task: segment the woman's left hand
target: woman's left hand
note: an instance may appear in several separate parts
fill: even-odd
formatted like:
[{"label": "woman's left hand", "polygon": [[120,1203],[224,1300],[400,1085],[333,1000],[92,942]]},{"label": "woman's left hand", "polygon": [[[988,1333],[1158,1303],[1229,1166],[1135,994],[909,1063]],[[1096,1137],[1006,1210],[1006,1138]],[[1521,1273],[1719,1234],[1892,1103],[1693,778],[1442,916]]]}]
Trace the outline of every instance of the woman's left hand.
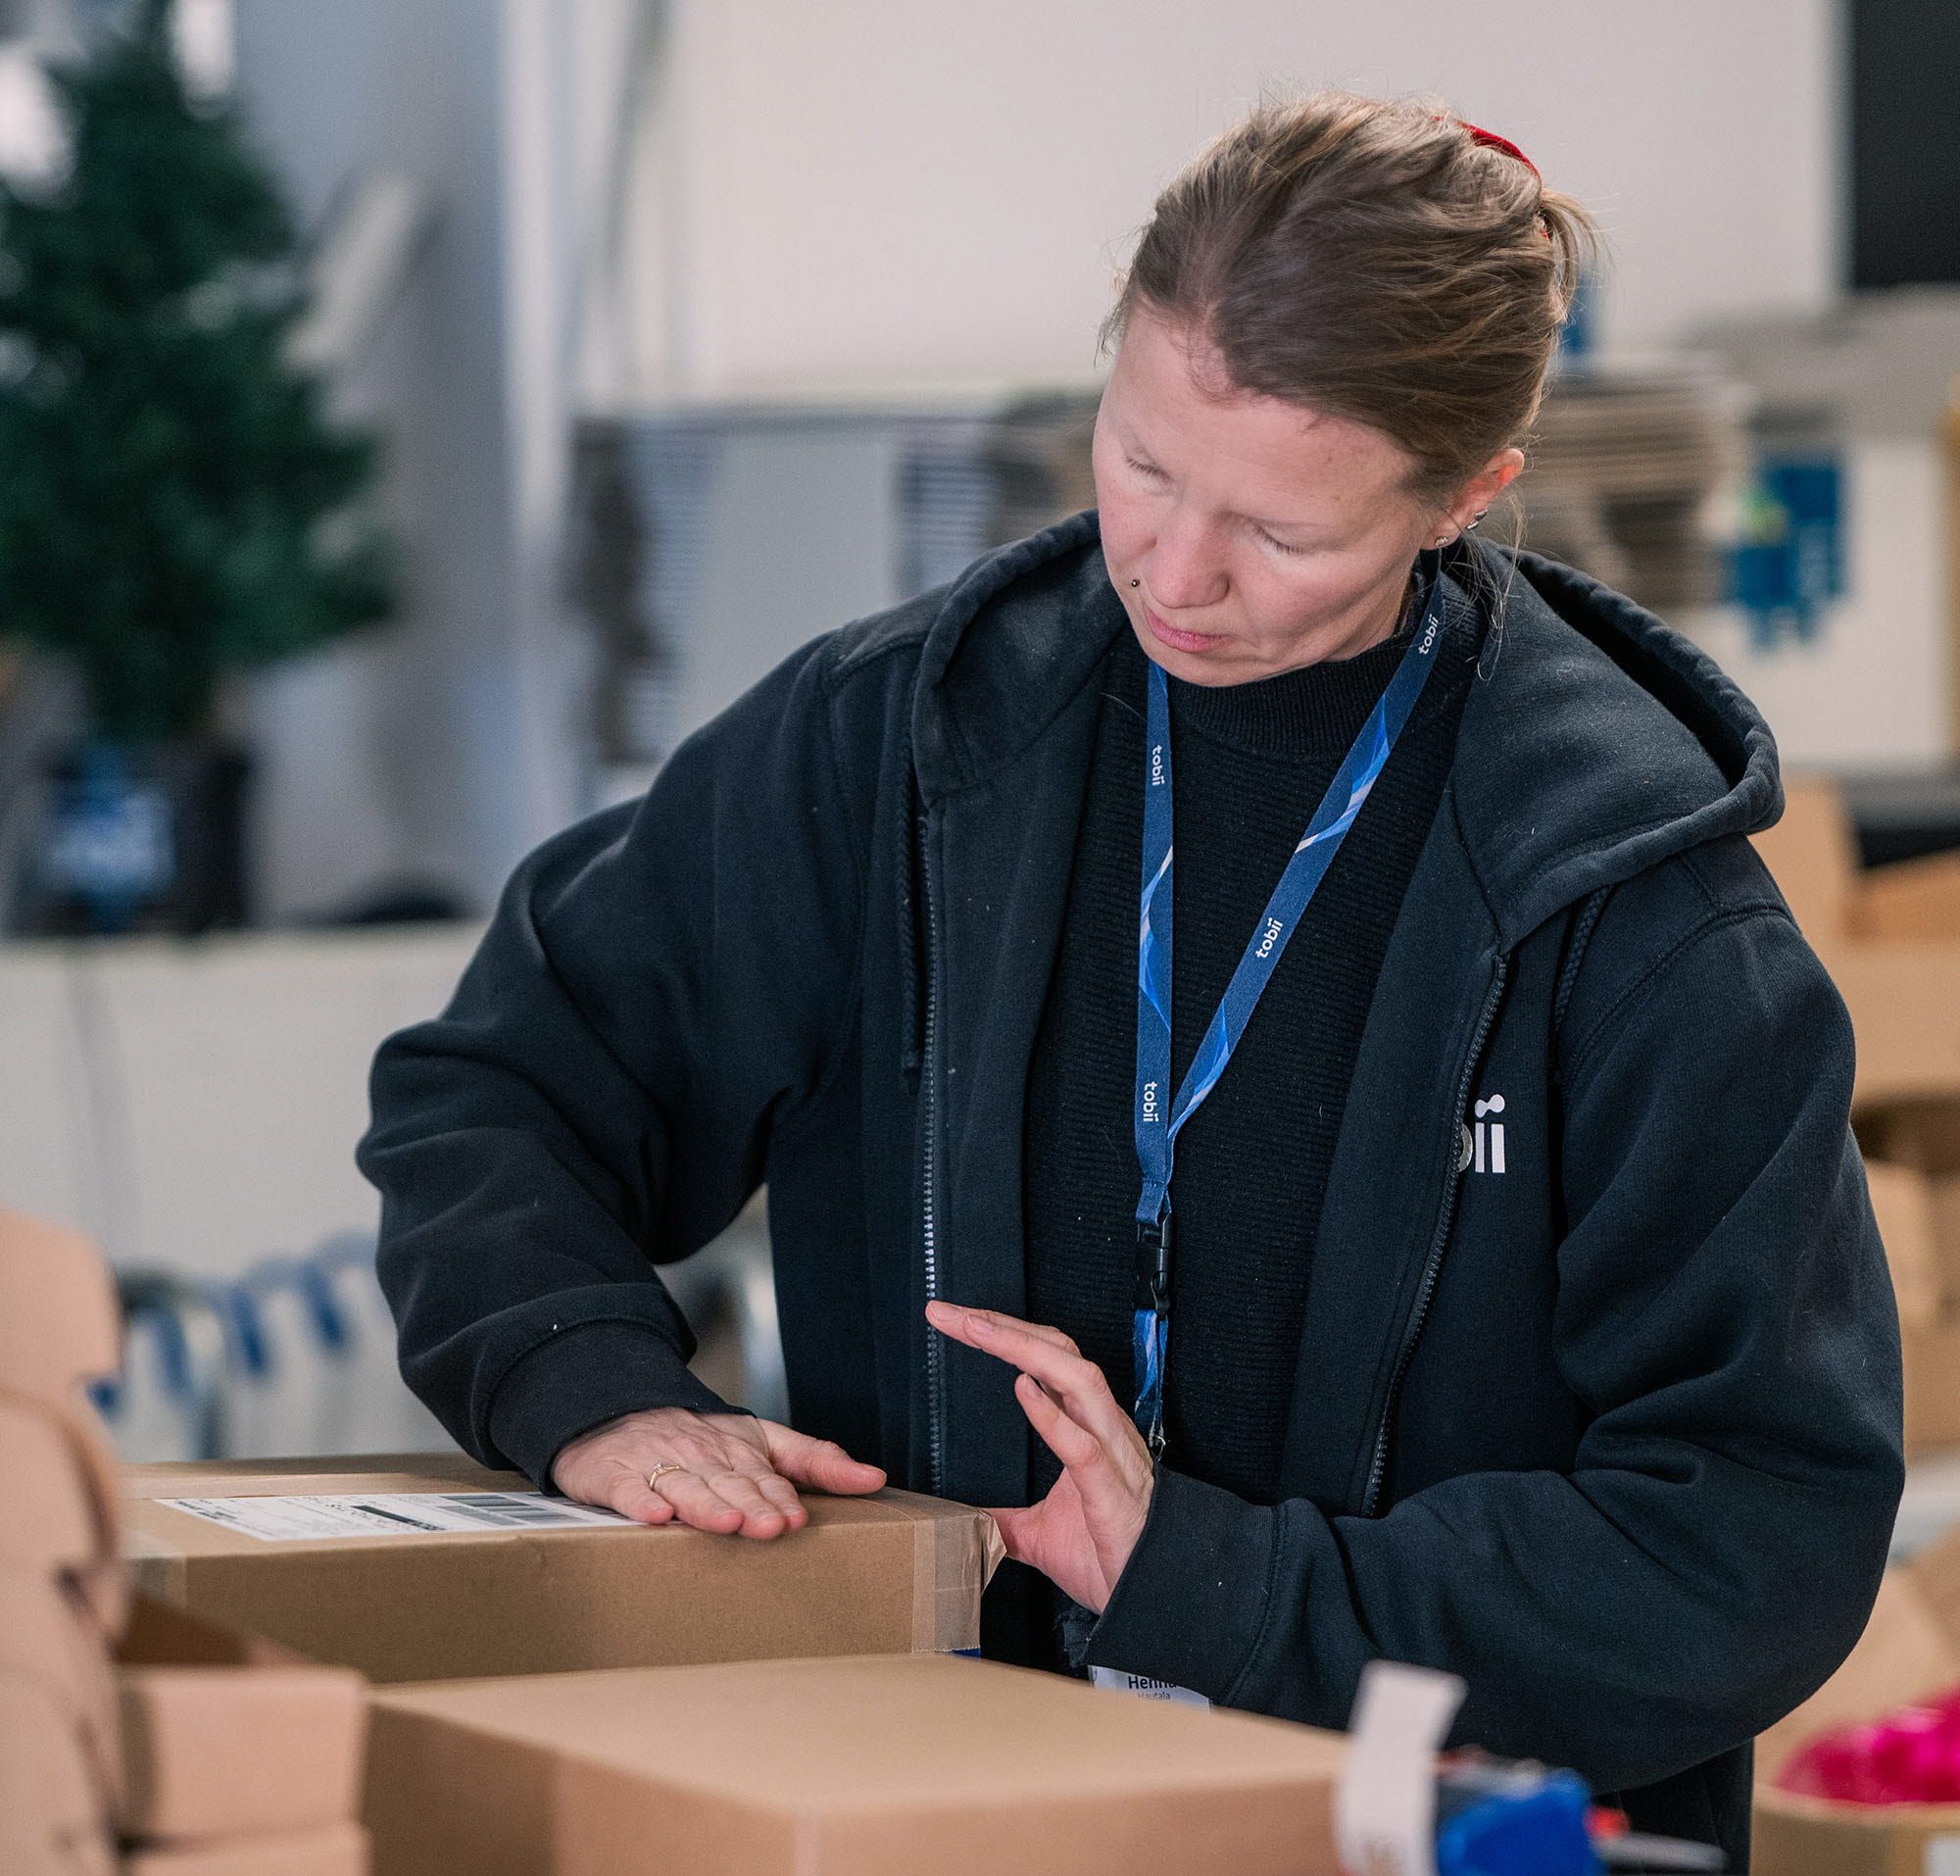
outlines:
[{"label": "woman's left hand", "polygon": [[933,1301],[925,1308],[929,1322],[941,1333],[1019,1368],[1015,1396],[1035,1429],[1065,1469],[1044,1502],[1027,1507],[991,1508],[1009,1556],[1037,1568],[1084,1607],[1101,1613],[1143,1530],[1153,1491],[1153,1469],[1148,1448],[1129,1414],[1113,1397],[1104,1374],[1061,1331],[994,1312]]}]

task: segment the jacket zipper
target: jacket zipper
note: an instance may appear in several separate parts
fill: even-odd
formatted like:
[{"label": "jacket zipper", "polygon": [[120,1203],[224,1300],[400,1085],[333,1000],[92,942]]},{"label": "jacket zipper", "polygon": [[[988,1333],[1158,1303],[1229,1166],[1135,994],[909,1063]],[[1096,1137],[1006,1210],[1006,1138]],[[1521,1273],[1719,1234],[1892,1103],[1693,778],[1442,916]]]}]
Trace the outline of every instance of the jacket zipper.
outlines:
[{"label": "jacket zipper", "polygon": [[1415,1303],[1391,1377],[1374,1445],[1360,1515],[1373,1516],[1385,1476],[1393,1425],[1399,1394],[1433,1300],[1462,1176],[1459,1140],[1473,1080],[1507,978],[1508,959],[1500,955],[1460,1074],[1449,1119],[1450,1135],[1446,1182]]},{"label": "jacket zipper", "polygon": [[[939,943],[927,816],[919,815],[921,854],[920,875],[926,913],[926,1001],[922,1051],[923,1147],[921,1157],[921,1236],[924,1288],[927,1302],[938,1298],[936,1209],[938,1195],[937,1127]],[[943,1354],[939,1334],[927,1328],[925,1348],[928,1434],[928,1490],[937,1497],[943,1490]]]}]

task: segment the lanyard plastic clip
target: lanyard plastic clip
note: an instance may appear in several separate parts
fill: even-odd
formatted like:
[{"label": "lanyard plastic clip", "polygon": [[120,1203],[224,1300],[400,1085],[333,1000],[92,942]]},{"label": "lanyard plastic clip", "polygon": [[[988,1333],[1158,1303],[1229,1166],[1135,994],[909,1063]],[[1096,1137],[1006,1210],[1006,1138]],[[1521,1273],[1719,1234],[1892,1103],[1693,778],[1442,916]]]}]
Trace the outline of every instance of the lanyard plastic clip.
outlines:
[{"label": "lanyard plastic clip", "polygon": [[1156,1220],[1140,1221],[1137,1228],[1136,1286],[1135,1308],[1161,1316],[1169,1314],[1171,1251],[1170,1246],[1170,1215],[1167,1208]]}]

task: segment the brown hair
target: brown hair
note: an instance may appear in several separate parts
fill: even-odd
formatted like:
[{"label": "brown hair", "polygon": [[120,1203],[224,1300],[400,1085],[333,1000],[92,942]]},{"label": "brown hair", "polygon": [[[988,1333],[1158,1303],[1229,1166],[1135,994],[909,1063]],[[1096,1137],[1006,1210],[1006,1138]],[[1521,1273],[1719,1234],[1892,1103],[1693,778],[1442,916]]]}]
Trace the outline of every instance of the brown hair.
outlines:
[{"label": "brown hair", "polygon": [[[1160,193],[1100,334],[1099,353],[1108,348],[1140,306],[1208,341],[1237,390],[1268,395],[1373,425],[1416,460],[1404,491],[1417,502],[1443,505],[1500,449],[1526,443],[1584,264],[1601,253],[1598,226],[1574,198],[1547,188],[1527,161],[1478,141],[1443,101],[1422,93],[1390,101],[1328,88],[1288,100],[1268,99],[1206,148]],[[1512,497],[1513,546],[1522,538],[1522,514]]]}]

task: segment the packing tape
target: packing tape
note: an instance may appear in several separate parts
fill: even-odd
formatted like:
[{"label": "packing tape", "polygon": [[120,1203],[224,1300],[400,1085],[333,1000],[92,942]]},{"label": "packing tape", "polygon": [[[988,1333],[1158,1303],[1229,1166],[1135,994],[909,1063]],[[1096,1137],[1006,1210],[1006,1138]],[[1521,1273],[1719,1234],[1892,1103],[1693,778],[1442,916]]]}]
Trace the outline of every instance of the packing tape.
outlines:
[{"label": "packing tape", "polygon": [[890,1489],[880,1495],[879,1502],[901,1512],[913,1524],[913,1653],[968,1653],[979,1648],[979,1610],[981,1595],[1005,1553],[997,1525],[983,1512]]}]

